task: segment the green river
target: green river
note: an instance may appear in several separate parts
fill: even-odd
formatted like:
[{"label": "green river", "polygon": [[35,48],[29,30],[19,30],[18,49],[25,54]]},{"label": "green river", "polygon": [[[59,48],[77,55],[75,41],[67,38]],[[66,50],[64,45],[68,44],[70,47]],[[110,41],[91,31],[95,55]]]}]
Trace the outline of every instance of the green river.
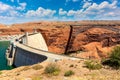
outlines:
[{"label": "green river", "polygon": [[9,41],[0,41],[0,70],[8,70],[13,68],[7,65],[7,61],[5,56],[6,50],[8,47],[10,43]]}]

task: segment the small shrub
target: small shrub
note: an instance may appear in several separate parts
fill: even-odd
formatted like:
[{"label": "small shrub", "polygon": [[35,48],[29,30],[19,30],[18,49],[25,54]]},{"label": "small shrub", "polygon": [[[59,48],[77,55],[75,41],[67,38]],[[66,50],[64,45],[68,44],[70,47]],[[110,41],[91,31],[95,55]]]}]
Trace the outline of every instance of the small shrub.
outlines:
[{"label": "small shrub", "polygon": [[32,69],[37,70],[42,69],[44,67],[41,65],[34,65],[33,67],[32,65]]},{"label": "small shrub", "polygon": [[111,52],[109,57],[110,58],[103,61],[102,62],[103,65],[107,65],[115,69],[119,69],[120,67],[120,46],[116,46]]},{"label": "small shrub", "polygon": [[85,67],[86,67],[91,70],[95,70],[103,68],[101,67],[103,66],[99,63],[95,61],[85,61]]},{"label": "small shrub", "polygon": [[55,76],[59,75],[60,71],[58,70],[54,72],[53,73],[54,77]]},{"label": "small shrub", "polygon": [[42,77],[36,76],[38,77],[33,77],[32,80],[42,80]]},{"label": "small shrub", "polygon": [[64,75],[64,76],[68,77],[69,76],[74,75],[74,72],[71,70],[67,71],[66,71]]},{"label": "small shrub", "polygon": [[68,67],[74,67],[74,65],[72,64]]},{"label": "small shrub", "polygon": [[45,69],[45,73],[48,74],[56,76],[59,75],[60,71],[59,67],[55,64],[49,64]]},{"label": "small shrub", "polygon": [[2,73],[3,72],[0,72],[0,76]]},{"label": "small shrub", "polygon": [[25,67],[20,70],[22,71],[26,71],[30,69],[30,67],[29,66],[25,66]]}]

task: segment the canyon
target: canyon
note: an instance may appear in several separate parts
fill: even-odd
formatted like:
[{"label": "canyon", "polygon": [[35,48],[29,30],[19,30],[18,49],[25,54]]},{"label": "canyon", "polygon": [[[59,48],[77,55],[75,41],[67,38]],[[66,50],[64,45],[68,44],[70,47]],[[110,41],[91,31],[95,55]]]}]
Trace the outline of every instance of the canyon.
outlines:
[{"label": "canyon", "polygon": [[[51,52],[58,54],[68,54],[68,55],[72,53],[73,54],[72,56],[83,58],[87,58],[100,59],[106,57],[108,57],[109,52],[113,49],[113,47],[119,44],[120,42],[120,32],[119,34],[120,28],[120,21],[71,21],[65,22],[53,21],[55,22],[49,21],[42,21],[40,22],[35,22],[23,23],[19,24],[5,25],[1,24],[0,27],[0,37],[5,36],[20,35],[25,33],[26,32],[32,33],[32,32],[36,30],[37,32],[41,32],[41,33],[45,39],[48,47],[48,51]],[[72,34],[71,31],[71,27],[69,26],[72,26]]]}]

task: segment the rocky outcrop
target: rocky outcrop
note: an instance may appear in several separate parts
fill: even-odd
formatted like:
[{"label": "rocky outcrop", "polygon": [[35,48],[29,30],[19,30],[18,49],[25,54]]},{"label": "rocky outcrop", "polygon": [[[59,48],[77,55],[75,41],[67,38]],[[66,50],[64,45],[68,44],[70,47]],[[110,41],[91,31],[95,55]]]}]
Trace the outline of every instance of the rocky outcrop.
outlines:
[{"label": "rocky outcrop", "polygon": [[[73,39],[71,40],[71,44],[74,46],[71,46],[70,50],[74,50],[74,48],[76,45],[81,46],[86,45],[93,42],[97,42],[101,43],[103,47],[107,47],[115,45],[119,43],[120,41],[119,37],[120,35],[120,34],[117,33],[106,29],[98,28],[90,28],[92,29],[88,29],[87,31],[80,33],[77,34],[73,33]],[[79,46],[78,51],[80,49],[81,50]]]},{"label": "rocky outcrop", "polygon": [[87,30],[81,33],[81,32],[76,33],[78,32],[76,31],[80,31],[79,28],[80,27],[76,28],[75,27],[75,32],[73,33],[69,49],[68,50],[69,52],[74,51],[86,51],[82,54],[78,55],[79,57],[83,57],[90,58],[88,57],[92,58],[90,57],[95,58],[106,57],[108,52],[110,51],[112,47],[120,43],[120,34],[111,30],[106,29],[102,28],[94,28],[94,27]]},{"label": "rocky outcrop", "polygon": [[68,40],[69,34],[69,30],[70,32],[69,27],[62,27],[61,25],[61,28],[53,27],[55,28],[41,29],[40,31],[43,35],[47,43],[49,51],[52,52],[56,53],[61,54],[65,52],[66,45]]}]

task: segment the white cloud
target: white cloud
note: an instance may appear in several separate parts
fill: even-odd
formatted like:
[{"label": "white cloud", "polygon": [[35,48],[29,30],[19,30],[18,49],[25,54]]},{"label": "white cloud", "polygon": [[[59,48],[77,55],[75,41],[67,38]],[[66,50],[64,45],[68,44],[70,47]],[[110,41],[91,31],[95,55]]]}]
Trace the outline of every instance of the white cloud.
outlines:
[{"label": "white cloud", "polygon": [[17,7],[13,6],[11,6],[7,4],[0,2],[0,20],[1,18],[0,22],[7,21],[5,22],[10,22],[14,20],[12,19],[15,19],[21,16],[23,14],[21,14],[17,11]]},{"label": "white cloud", "polygon": [[6,4],[3,4],[1,1],[0,3],[0,12],[2,12],[12,9],[12,7]]},{"label": "white cloud", "polygon": [[12,20],[13,18],[13,17],[1,16],[0,15],[0,20]]},{"label": "white cloud", "polygon": [[[4,17],[17,17],[15,18],[20,17],[24,14],[22,13],[18,12],[21,11],[25,10],[27,4],[25,2],[21,3],[19,3],[19,6],[13,6],[0,2],[0,15]],[[3,16],[3,14],[4,14],[4,15]]]},{"label": "white cloud", "polygon": [[17,10],[24,10],[26,7],[27,3],[23,2],[24,3],[19,3],[20,6],[16,7]]},{"label": "white cloud", "polygon": [[71,10],[69,10],[67,14],[67,16],[72,16],[76,15],[77,11]]},{"label": "white cloud", "polygon": [[[24,22],[24,21],[30,21],[31,20],[32,21],[32,20],[44,20],[47,19],[47,20],[54,20],[55,19],[55,20],[59,20],[60,18],[61,20],[80,20],[80,19],[120,19],[120,7],[117,6],[118,3],[117,0],[114,0],[112,2],[104,1],[99,4],[98,4],[92,1],[92,0],[82,0],[83,1],[83,6],[81,6],[81,9],[78,9],[78,10],[73,10],[72,9],[67,11],[62,8],[60,8],[58,12],[56,12],[56,10],[52,10],[52,9],[45,9],[45,8],[41,7],[38,8],[37,10],[29,10],[27,12],[25,11],[26,13],[21,13],[23,10],[26,10],[27,3],[23,2],[23,3],[20,3],[19,0],[16,0],[18,2],[19,5],[18,6],[10,6],[10,5],[0,2],[0,18],[1,19],[0,22],[5,21],[7,20],[7,23],[8,21],[10,22],[10,21],[16,21],[16,22],[19,21],[20,22],[20,21],[23,21]],[[66,0],[66,1],[72,1],[75,2],[79,0]],[[57,16],[54,16],[55,14],[58,13],[60,16],[57,17]],[[11,0],[11,1],[15,1],[15,0]],[[23,18],[24,18],[24,21],[23,21]],[[3,14],[4,14],[4,15]]]},{"label": "white cloud", "polygon": [[42,18],[47,17],[51,17],[57,12],[55,10],[47,9],[45,9],[41,7],[38,8],[38,9],[34,11],[35,10],[29,10],[26,14],[27,17],[41,17]]},{"label": "white cloud", "polygon": [[106,1],[105,1],[100,4],[93,3],[92,5],[87,8],[84,12],[84,13],[88,14],[86,13],[91,14],[96,14],[100,13],[101,15],[101,11],[103,14],[103,12],[107,12],[108,10],[108,12],[112,10],[113,9],[117,8],[116,1],[115,1],[111,4]]},{"label": "white cloud", "polygon": [[[116,16],[118,11],[117,12],[114,10],[118,10],[118,9],[117,4],[117,3],[118,2],[114,1],[110,4],[109,2],[105,1],[104,1],[100,4],[98,4],[94,3],[86,9],[83,13],[83,15],[87,16],[85,17],[89,17],[93,16],[93,18],[98,19],[103,18],[101,17],[106,17],[107,18],[109,14],[109,18],[111,16],[112,18],[114,14],[115,17],[115,14]],[[111,12],[112,12],[112,13],[111,14]]]},{"label": "white cloud", "polygon": [[67,14],[67,16],[74,16],[81,15],[83,11],[83,9],[75,11],[73,10],[69,10]]},{"label": "white cloud", "polygon": [[89,8],[87,7],[91,6],[92,3],[88,2],[85,2],[83,6],[83,8]]},{"label": "white cloud", "polygon": [[118,18],[119,17],[120,19],[119,15],[120,17],[120,9],[117,5],[117,1],[115,0],[111,3],[107,2],[109,1],[104,1],[99,4],[95,3],[96,2],[92,3],[88,1],[93,1],[91,0],[84,0],[84,5],[83,3],[82,9],[75,10],[71,10],[67,11],[63,10],[61,11],[68,12],[64,14],[67,14],[68,18],[69,16],[73,16],[74,19],[103,19],[103,16],[105,20],[105,18],[108,19],[106,18],[111,17],[114,18],[112,17],[116,18],[114,17]]},{"label": "white cloud", "polygon": [[106,14],[104,15],[106,16],[115,16],[115,13],[114,12],[110,12]]},{"label": "white cloud", "polygon": [[99,5],[97,6],[100,8],[116,8],[117,7],[116,3],[117,5],[117,1],[113,1],[113,2],[114,3],[110,4],[106,1],[103,2]]},{"label": "white cloud", "polygon": [[59,15],[66,15],[67,13],[67,11],[64,11],[61,7],[59,10]]},{"label": "white cloud", "polygon": [[24,2],[25,3],[19,3],[18,2],[19,6],[13,6],[0,2],[0,22],[7,23],[17,22],[21,22],[33,20],[36,21],[34,20],[46,19],[51,20],[49,19],[54,19],[55,18],[54,15],[56,12],[56,10],[46,9],[45,9],[41,7],[40,7],[36,10],[29,10],[25,13],[21,13],[21,11],[26,10],[26,5],[28,5]]},{"label": "white cloud", "polygon": [[13,16],[11,17],[18,16],[19,15],[17,11],[16,12],[15,8],[9,5],[5,4],[1,2],[0,3],[0,15],[2,16],[4,14],[3,18],[4,17],[10,17]]}]

